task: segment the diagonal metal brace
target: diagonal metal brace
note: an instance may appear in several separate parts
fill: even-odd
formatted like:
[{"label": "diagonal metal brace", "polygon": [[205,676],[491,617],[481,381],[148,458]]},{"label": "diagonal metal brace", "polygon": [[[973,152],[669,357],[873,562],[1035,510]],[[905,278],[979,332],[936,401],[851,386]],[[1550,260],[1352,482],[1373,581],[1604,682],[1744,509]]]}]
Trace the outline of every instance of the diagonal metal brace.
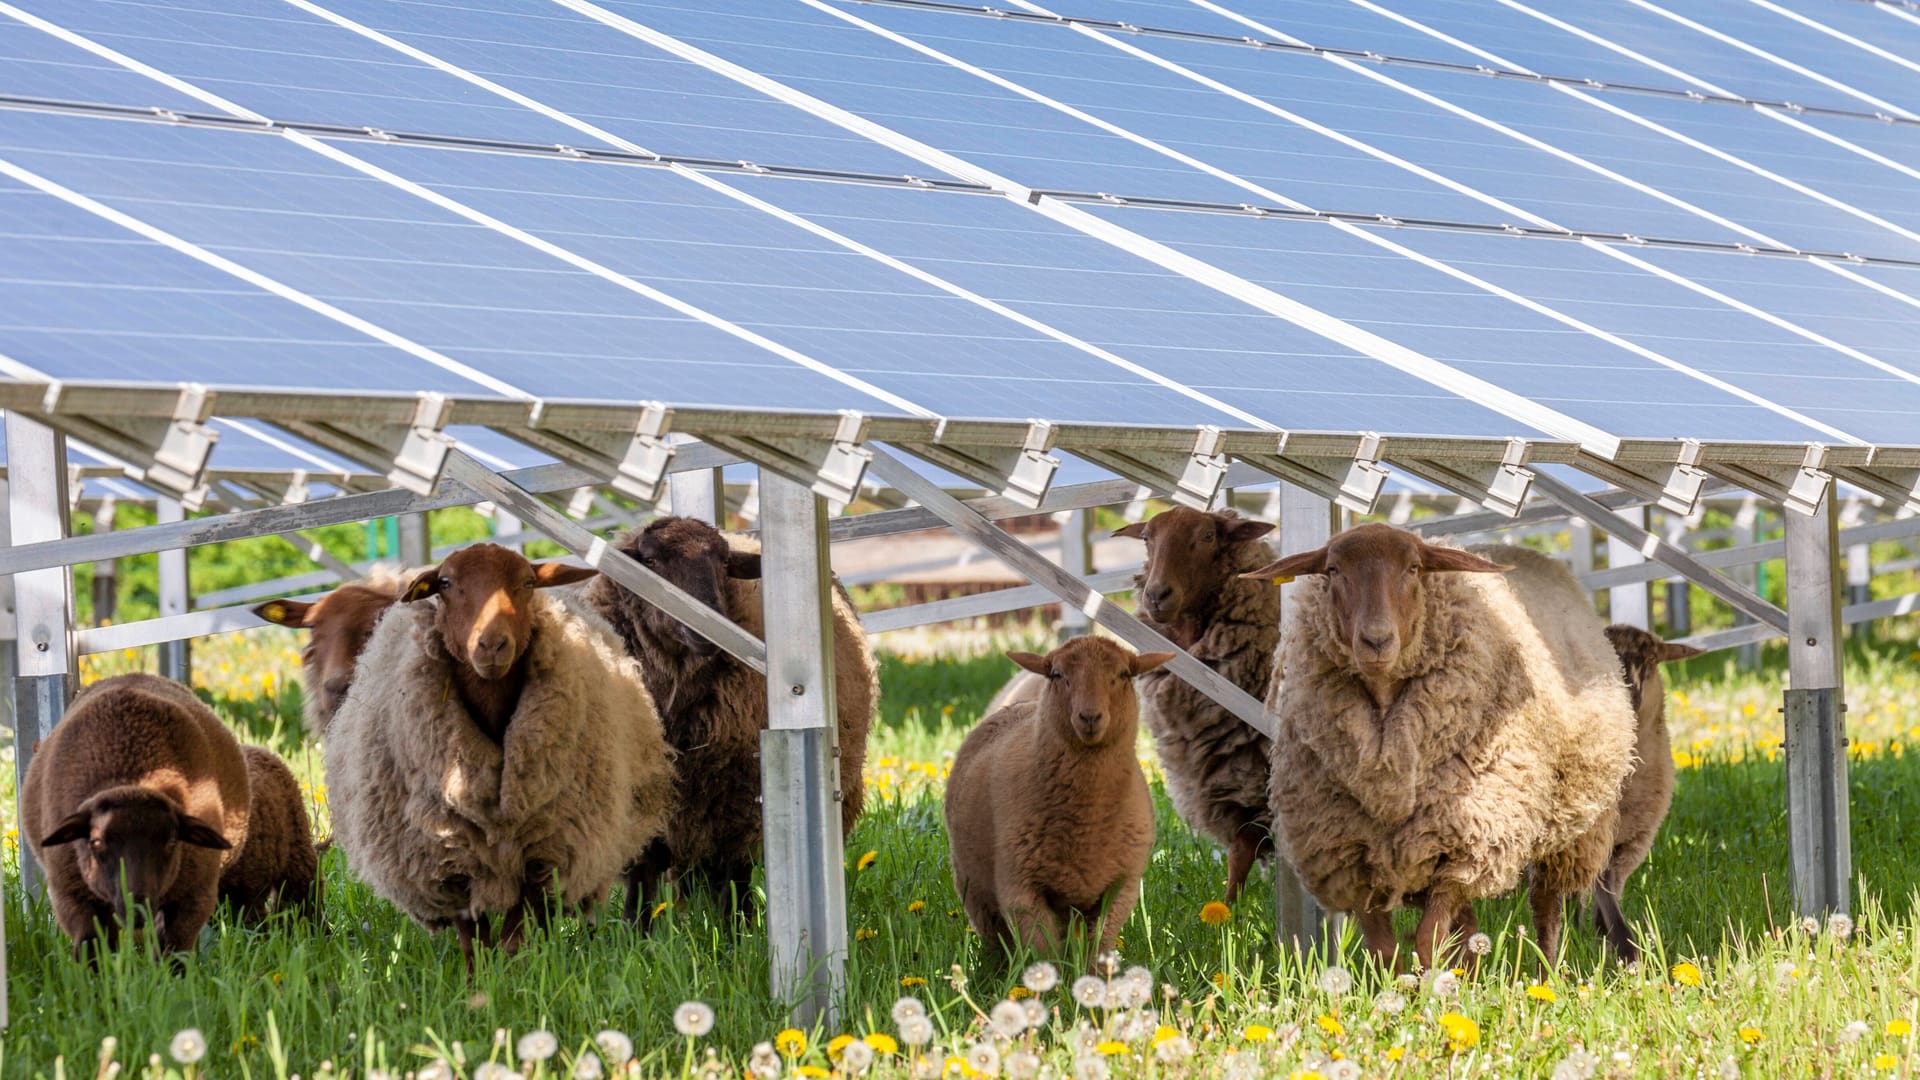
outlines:
[{"label": "diagonal metal brace", "polygon": [[882,479],[909,496],[953,528],[1028,579],[1081,610],[1138,651],[1172,651],[1168,669],[1270,739],[1276,728],[1261,702],[1117,606],[1089,584],[1041,555],[883,450],[875,449],[871,468]]},{"label": "diagonal metal brace", "polygon": [[1717,573],[1679,547],[1648,531],[1549,474],[1541,473],[1534,478],[1533,487],[1539,494],[1585,520],[1594,527],[1638,549],[1642,555],[1672,568],[1683,578],[1698,585],[1737,610],[1783,633],[1788,632],[1788,619],[1785,611]]},{"label": "diagonal metal brace", "polygon": [[444,476],[514,514],[519,519],[578,556],[623,587],[659,607],[761,674],[766,672],[765,644],[719,613],[683,591],[556,510],[531,493],[500,476],[460,450],[448,454]]}]

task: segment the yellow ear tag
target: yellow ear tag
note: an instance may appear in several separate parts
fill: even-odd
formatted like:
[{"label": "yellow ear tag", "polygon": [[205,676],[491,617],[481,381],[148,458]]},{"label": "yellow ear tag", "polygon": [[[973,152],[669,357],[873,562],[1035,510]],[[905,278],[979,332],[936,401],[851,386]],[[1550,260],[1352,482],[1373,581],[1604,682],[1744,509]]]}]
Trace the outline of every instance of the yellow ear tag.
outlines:
[{"label": "yellow ear tag", "polygon": [[408,590],[404,598],[408,602],[415,601],[429,595],[432,587],[431,579],[424,579],[414,583]]},{"label": "yellow ear tag", "polygon": [[272,622],[278,623],[287,616],[285,606],[273,602],[262,609],[263,616]]},{"label": "yellow ear tag", "polygon": [[1272,584],[1277,587],[1295,581],[1295,576],[1281,576],[1273,579]]}]

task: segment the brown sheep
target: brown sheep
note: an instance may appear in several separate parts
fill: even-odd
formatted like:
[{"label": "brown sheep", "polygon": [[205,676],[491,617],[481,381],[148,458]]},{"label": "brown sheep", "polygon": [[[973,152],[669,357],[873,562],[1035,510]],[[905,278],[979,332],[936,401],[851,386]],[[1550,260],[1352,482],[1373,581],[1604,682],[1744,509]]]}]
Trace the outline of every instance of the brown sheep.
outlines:
[{"label": "brown sheep", "polygon": [[[761,780],[758,758],[760,732],[769,725],[766,679],[670,615],[604,577],[587,588],[587,602],[613,626],[642,669],[669,741],[678,751],[680,801],[690,810],[675,815],[665,834],[628,872],[627,918],[649,923],[660,877],[671,869],[677,882],[691,873],[703,878],[711,895],[731,909],[746,892],[762,849]],[[752,538],[728,535],[698,519],[669,516],[622,535],[616,547],[758,638],[764,637],[758,545]],[[833,596],[835,690],[843,830],[849,833],[863,809],[866,744],[878,697],[877,668],[850,599],[836,581]]]},{"label": "brown sheep", "polygon": [[1058,950],[1073,916],[1080,916],[1101,950],[1112,949],[1137,900],[1155,837],[1153,805],[1135,749],[1140,707],[1132,680],[1173,658],[1171,653],[1134,654],[1106,639],[1084,636],[1070,640],[1044,657],[1019,651],[1007,654],[1016,664],[1045,678],[1038,702],[1018,702],[985,718],[970,732],[957,753],[946,789],[945,807],[955,884],[970,922],[992,956],[1004,955],[1004,937],[1044,955]]},{"label": "brown sheep", "polygon": [[318,873],[318,857],[302,792],[286,763],[273,752],[255,745],[242,747],[248,776],[251,806],[247,839],[220,877],[219,894],[244,918],[255,922],[284,907],[296,908],[309,917],[317,916],[323,883]]},{"label": "brown sheep", "polygon": [[248,836],[249,779],[239,743],[207,706],[182,685],[148,674],[134,673],[99,681],[81,692],[31,762],[22,792],[23,831],[44,869],[56,921],[73,942],[76,957],[90,954],[99,933],[111,948],[121,929],[151,919],[163,952],[188,951],[217,905],[219,877]]},{"label": "brown sheep", "polygon": [[251,609],[255,615],[284,627],[311,630],[311,636],[301,655],[304,690],[304,718],[309,737],[324,737],[329,723],[350,689],[357,658],[365,647],[376,622],[395,603],[400,577],[378,570],[363,581],[344,585],[312,602],[284,598],[265,602]]},{"label": "brown sheep", "polygon": [[1624,962],[1637,959],[1640,952],[1619,906],[1626,880],[1644,862],[1670,806],[1675,775],[1665,715],[1665,684],[1658,665],[1701,655],[1699,648],[1664,641],[1650,632],[1624,623],[1607,626],[1606,633],[1617,652],[1637,717],[1637,762],[1623,786],[1613,848],[1607,865],[1597,882],[1594,913],[1597,923]]},{"label": "brown sheep", "polygon": [[[1273,560],[1274,552],[1261,540],[1274,526],[1226,512],[1212,514],[1178,506],[1113,534],[1143,539],[1148,561],[1134,581],[1140,620],[1260,701],[1267,699],[1279,637],[1279,593],[1267,583],[1239,577]],[[1227,901],[1236,899],[1253,864],[1274,846],[1269,802],[1270,740],[1172,672],[1162,668],[1140,679],[1141,715],[1154,737],[1165,774],[1167,792],[1181,818],[1192,828],[1226,845],[1228,860]]]},{"label": "brown sheep", "polygon": [[1364,525],[1341,533],[1320,549],[1289,556],[1255,573],[1263,578],[1307,577],[1289,599],[1278,683],[1271,801],[1282,844],[1306,886],[1325,908],[1357,915],[1368,948],[1385,964],[1396,950],[1391,913],[1406,903],[1424,908],[1413,946],[1422,966],[1435,966],[1456,928],[1471,933],[1473,901],[1509,892],[1526,874],[1537,942],[1553,966],[1565,899],[1591,889],[1611,851],[1621,786],[1632,761],[1635,719],[1612,651],[1588,596],[1564,564],[1520,547],[1485,548],[1481,554],[1437,546],[1388,525]]}]

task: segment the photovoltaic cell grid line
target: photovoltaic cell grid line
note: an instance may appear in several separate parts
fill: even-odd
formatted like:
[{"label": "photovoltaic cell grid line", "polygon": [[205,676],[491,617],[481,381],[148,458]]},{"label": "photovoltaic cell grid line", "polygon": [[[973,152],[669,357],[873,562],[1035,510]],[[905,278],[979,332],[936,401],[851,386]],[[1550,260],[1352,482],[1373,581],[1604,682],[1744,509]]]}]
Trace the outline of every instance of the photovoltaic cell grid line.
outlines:
[{"label": "photovoltaic cell grid line", "polygon": [[[1043,131],[1067,139],[1077,146],[1086,146],[1098,151],[1099,156],[1086,161],[1069,161],[1069,167],[1085,167],[1092,164],[1092,170],[1099,175],[1112,175],[1124,169],[1137,169],[1141,175],[1164,175],[1164,177],[1179,177],[1180,183],[1193,183],[1196,177],[1205,183],[1213,183],[1217,177],[1209,177],[1204,173],[1187,169],[1178,163],[1141,148],[1143,156],[1136,154],[1134,144],[1124,144],[1130,147],[1124,152],[1130,157],[1120,161],[1112,161],[1112,152],[1123,140],[1116,141],[1111,138],[1084,138],[1090,133],[1101,135],[1069,117],[1065,117],[1057,110],[1046,110],[1043,105],[1038,107],[1046,113],[1046,123],[1055,127],[1043,127]],[[471,186],[460,186],[468,183],[467,171],[463,168],[456,177],[448,177],[437,184],[430,181],[418,181],[435,190],[457,190],[459,197],[468,200],[481,192],[488,194],[497,194],[514,206],[495,209],[495,213],[499,213],[499,217],[507,217],[508,210],[519,211],[528,196],[544,196],[549,200],[570,200],[583,197],[572,189],[572,183],[564,184],[564,190],[554,190],[550,188],[541,191],[541,185],[518,181],[502,184],[493,183],[493,176],[505,177],[505,173],[488,173],[489,181],[475,188]],[[778,321],[778,308],[774,313],[774,321],[769,321],[755,328],[768,332],[768,336],[774,336],[774,331],[783,332],[787,334],[800,334],[805,338],[811,334],[820,334],[823,344],[835,346],[862,332],[862,327],[853,324],[859,322],[861,317],[870,317],[871,313],[864,307],[851,307],[847,313],[847,318],[836,322],[830,319],[807,325],[793,321]],[[686,288],[704,288],[712,285],[712,298],[707,302],[712,306],[719,306],[724,302],[735,302],[739,296],[748,296],[754,300],[753,304],[743,304],[743,307],[750,307],[757,313],[767,308],[764,302],[764,291],[756,295],[752,288],[770,288],[770,282],[762,281],[735,281],[731,276],[726,279],[690,279],[677,279],[671,283]],[[978,84],[967,86],[963,78],[961,83],[945,83],[949,77],[947,71],[940,71],[935,75],[927,75],[927,79],[940,86],[965,86],[956,90],[935,90],[935,92],[946,92],[967,97],[972,107],[973,102],[995,102],[992,108],[1008,108],[1008,117],[1031,117],[1031,115],[1040,115],[1028,106],[1037,106],[1037,102],[1022,100],[1016,96],[995,96],[995,94],[982,94]],[[963,138],[957,138],[950,145],[954,154],[958,154],[967,160],[971,160],[980,154],[985,154],[990,168],[996,160],[1003,164],[1007,161],[1033,161],[1038,160],[1030,149],[1017,144],[1011,148],[1003,148],[993,138],[994,133],[984,133],[988,136],[971,145]],[[354,102],[363,106],[384,106],[389,95],[405,100],[410,108],[419,108],[419,102],[432,102],[437,109],[444,102],[450,102],[455,106],[461,102],[461,96],[443,88],[436,88],[433,94],[415,94],[410,82],[406,90],[397,94],[359,94]],[[657,242],[656,236],[628,236],[628,234],[614,234],[614,236],[595,236],[587,229],[567,229],[562,222],[547,228],[559,236],[564,236],[569,245],[581,240],[576,240],[576,236],[586,236],[611,243],[609,250],[619,250],[624,254],[638,242]],[[188,65],[200,65],[200,74],[231,90],[237,85],[246,85],[246,70],[235,75],[214,65],[201,54],[195,54],[190,58],[180,58],[180,63],[188,63]],[[293,90],[298,90],[298,86],[279,85],[275,89],[278,94],[284,94],[284,98],[276,101],[276,105],[290,115],[298,115],[298,107],[311,105],[315,108],[328,108],[328,102],[324,102],[324,93],[319,99],[312,95],[302,96]],[[388,56],[374,60],[362,54],[352,54],[346,51],[346,62],[373,66],[383,79],[402,79],[397,75],[392,75],[384,65],[394,62],[392,52],[388,52]],[[1288,243],[1280,252],[1274,252],[1269,247],[1269,253],[1284,259],[1297,259],[1307,255],[1317,259],[1325,256],[1325,252],[1320,252],[1311,246],[1300,246]],[[880,113],[876,118],[884,122],[891,121],[922,123],[931,123],[931,119],[922,115],[903,115],[897,110],[889,112],[876,110]],[[890,161],[884,166],[899,171],[925,171],[925,161],[908,161],[904,167],[897,161]],[[870,367],[869,371],[876,373],[884,373],[890,377],[907,377],[914,374],[914,368],[903,371],[894,367]],[[1452,349],[1452,339],[1447,332],[1436,332],[1436,334],[1429,334],[1423,343],[1427,342]],[[638,13],[649,12],[659,15],[661,11],[644,4],[626,4],[613,7]],[[402,171],[399,161],[405,152],[394,150],[387,153],[393,161],[384,161],[381,167],[389,167],[395,171]],[[440,75],[422,67],[417,71],[405,69],[405,65],[400,65],[405,73],[405,79],[413,79],[422,73],[429,75]],[[781,71],[781,63],[766,63],[766,67],[777,77],[790,77],[792,71]],[[1481,328],[1474,325],[1467,325],[1467,327],[1452,327],[1452,331],[1464,331],[1470,341]],[[1139,220],[1140,215],[1125,215],[1125,227],[1132,229],[1140,229]],[[834,137],[841,142],[851,142],[851,144],[866,144],[866,140],[850,139],[839,129],[832,130],[840,134]],[[1371,315],[1371,311],[1357,311],[1353,325],[1367,325],[1370,320],[1362,315]],[[1258,278],[1265,267],[1251,267],[1244,277],[1250,281]],[[258,3],[251,6],[244,6],[247,12],[238,12],[237,17],[253,17],[253,13],[261,8]],[[1025,215],[1025,221],[1021,221],[1020,229],[1033,229],[1033,223],[1038,215]],[[948,314],[955,307],[943,307],[939,312],[939,317],[944,329],[947,324]],[[805,114],[795,110],[785,110],[785,106],[781,106],[783,117],[800,117]],[[1232,379],[1222,381],[1223,386],[1230,386],[1238,393],[1238,382],[1246,382],[1243,376],[1236,382]],[[716,47],[716,52],[727,43],[720,40],[703,40],[703,44]],[[144,44],[146,37],[139,40],[122,40],[131,53],[135,44]],[[756,236],[752,241],[742,245],[748,248],[757,248],[765,242]],[[123,10],[141,10],[147,6],[115,6],[115,12],[123,12]],[[1056,340],[1049,340],[1043,343],[1050,348],[1069,348]],[[940,407],[934,410],[955,415],[965,415],[956,409],[948,409],[948,407]],[[1799,429],[1785,438],[1805,438],[1807,434],[1804,429]],[[1446,198],[1452,198],[1458,193],[1446,188],[1438,188]],[[1648,327],[1647,332],[1655,339],[1662,335],[1657,333],[1657,327]],[[327,90],[333,86],[325,81],[319,81],[316,88]],[[736,85],[730,85],[733,96],[741,96],[741,88]],[[165,44],[174,38],[167,38],[167,35],[156,35],[157,39]],[[675,213],[685,213],[679,204],[671,203],[667,206],[674,206]],[[623,48],[634,48],[634,42],[628,38],[628,42],[622,42]],[[668,275],[681,267],[674,267],[674,269],[664,269],[658,272]],[[1372,291],[1379,296],[1379,282],[1374,282]],[[1133,392],[1129,390],[1122,390],[1129,400],[1133,400]],[[1429,198],[1439,198],[1425,188],[1421,188]],[[979,307],[962,305],[967,311],[979,311]],[[1431,331],[1448,331],[1448,327],[1432,327]],[[363,86],[367,81],[364,76],[360,83],[348,83],[354,86]],[[1398,300],[1398,296],[1382,296],[1382,300]],[[1749,406],[1734,400],[1731,405],[1740,405],[1742,410]],[[883,238],[876,238],[876,246],[883,248]],[[781,15],[791,15],[791,11],[781,7]],[[354,150],[364,158],[370,158],[375,154],[362,154],[358,150]],[[680,17],[685,12],[667,12],[675,17]],[[444,44],[445,37],[434,41],[434,45]],[[1006,333],[1006,325],[999,325],[998,332]],[[551,15],[541,11],[542,19],[551,19]],[[72,8],[61,6],[61,12],[71,12]],[[932,382],[925,380],[916,380],[916,389],[923,382]],[[888,281],[907,281],[896,276]],[[241,102],[248,105],[248,108],[258,108],[250,102]],[[675,198],[680,198],[684,203],[684,194],[676,194]],[[908,60],[919,63],[905,53],[898,56],[908,56]],[[1085,356],[1085,352],[1076,352],[1075,357]],[[1060,127],[1061,121],[1068,121],[1067,127]],[[943,144],[944,140],[930,140],[936,144]],[[1726,403],[1715,400],[1714,405],[1726,405]],[[473,22],[468,16],[467,23],[463,23],[463,27]],[[465,160],[472,160],[472,156],[460,156]],[[783,121],[780,127],[787,128],[787,121]],[[1288,427],[1306,427],[1306,425],[1288,425]],[[529,110],[525,115],[539,115]],[[579,138],[575,133],[570,133],[570,138]],[[451,117],[434,117],[434,119],[451,119]],[[156,62],[156,67],[166,67],[161,63]],[[822,136],[823,142],[829,142],[829,138]],[[295,8],[283,8],[289,13]],[[1133,61],[1136,67],[1140,67],[1139,61]],[[418,167],[410,161],[408,167]],[[1814,399],[1813,405],[1820,405],[1819,401]],[[601,40],[598,34],[592,40]],[[124,35],[129,39],[137,35]],[[294,83],[294,79],[288,79],[287,83]],[[529,229],[535,233],[541,233],[536,229]],[[1264,319],[1269,323],[1273,323],[1273,319]],[[1321,344],[1321,350],[1325,351],[1325,344]],[[1372,382],[1370,377],[1362,382]],[[1612,378],[1619,381],[1619,374]],[[755,67],[755,63],[749,63],[749,67]],[[170,69],[168,73],[180,73]],[[419,154],[415,154],[415,160],[419,160]],[[1473,352],[1473,350],[1461,350],[1461,352]],[[237,40],[246,40],[243,35]],[[564,21],[564,19],[553,19],[553,21]],[[324,113],[313,113],[313,115],[324,115]],[[596,198],[590,194],[585,198]],[[1245,225],[1235,221],[1234,225]],[[390,6],[390,12],[397,9]],[[1702,405],[1707,405],[1707,402],[1698,402]],[[494,119],[491,114],[487,121]],[[340,6],[332,6],[337,11]],[[791,60],[791,58],[781,58],[781,60]],[[706,78],[709,73],[701,73]],[[763,190],[757,194],[767,194]],[[1511,430],[1511,420],[1507,425]],[[423,12],[427,8],[418,8]],[[170,16],[172,12],[163,12]],[[569,15],[565,11],[560,15]],[[545,117],[540,117],[541,121],[545,121]],[[1108,186],[1117,186],[1117,184],[1108,184]],[[952,202],[952,200],[943,200],[943,202]],[[1515,363],[1524,363],[1524,361],[1515,361]],[[517,7],[524,11],[524,6]],[[276,14],[281,12],[276,7]],[[813,117],[808,117],[809,124]],[[813,184],[805,184],[811,188]],[[1752,342],[1744,342],[1750,346]],[[1463,256],[1464,262],[1468,256]],[[1595,402],[1585,402],[1591,405]],[[235,9],[243,6],[234,6]],[[180,75],[181,78],[189,75]],[[1196,244],[1197,247],[1205,244]],[[725,259],[716,259],[717,262]],[[1790,345],[1798,342],[1789,342]],[[1744,376],[1752,373],[1743,373]],[[1430,387],[1427,394],[1430,396]],[[1612,402],[1603,402],[1604,405]],[[1054,417],[1055,420],[1063,417]],[[556,7],[554,12],[559,12]],[[796,183],[794,188],[799,188]],[[530,177],[531,173],[525,173]],[[1172,346],[1177,350],[1178,346]],[[1099,407],[1107,407],[1103,404]]]}]

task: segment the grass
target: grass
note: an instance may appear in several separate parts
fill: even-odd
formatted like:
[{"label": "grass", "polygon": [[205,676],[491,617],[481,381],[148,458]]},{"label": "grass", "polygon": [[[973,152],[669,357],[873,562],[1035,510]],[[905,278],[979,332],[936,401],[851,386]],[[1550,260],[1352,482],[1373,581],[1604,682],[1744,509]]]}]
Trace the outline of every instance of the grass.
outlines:
[{"label": "grass", "polygon": [[[1448,997],[1427,988],[1397,989],[1348,950],[1331,959],[1355,984],[1342,992],[1324,957],[1292,958],[1273,943],[1270,881],[1262,873],[1221,926],[1201,921],[1224,876],[1219,851],[1178,824],[1160,794],[1160,837],[1140,908],[1125,930],[1122,953],[1157,979],[1152,1015],[1076,1006],[1067,985],[1093,965],[1087,956],[1066,959],[1046,1030],[996,1044],[1010,1075],[1018,1052],[1036,1051],[1058,1075],[1654,1076],[1911,1075],[1920,977],[1920,865],[1912,838],[1920,824],[1920,755],[1910,756],[1919,683],[1909,644],[1884,643],[1850,653],[1854,862],[1863,910],[1851,935],[1807,934],[1791,920],[1777,728],[1778,676],[1767,660],[1758,674],[1699,664],[1674,683],[1675,750],[1686,755],[1672,814],[1626,905],[1647,936],[1651,956],[1634,972],[1606,963],[1592,933],[1576,924],[1562,971],[1542,985],[1515,901],[1482,906],[1492,950]],[[450,936],[428,936],[357,884],[331,851],[324,928],[289,919],[255,930],[218,918],[178,976],[130,946],[92,970],[74,962],[42,903],[27,901],[11,871],[5,887],[11,1028],[0,1041],[0,1075],[53,1078],[97,1073],[107,1036],[113,1062],[138,1075],[399,1077],[444,1056],[475,1080],[488,1060],[513,1063],[516,1043],[529,1032],[554,1032],[558,1054],[524,1071],[568,1076],[595,1033],[610,1028],[631,1036],[643,1075],[743,1076],[755,1047],[785,1027],[783,1006],[767,996],[764,923],[726,927],[703,902],[675,904],[646,939],[613,918],[561,924],[514,958],[489,957],[469,981]],[[849,987],[842,1031],[808,1031],[805,1053],[774,1057],[767,1078],[840,1068],[825,1047],[835,1034],[898,1036],[890,1010],[902,994],[925,1002],[937,1032],[933,1074],[973,1070],[964,1057],[988,1037],[982,1014],[1018,986],[1020,969],[983,969],[949,880],[938,789],[953,748],[1012,668],[988,648],[994,637],[929,640],[883,659],[883,715],[871,753],[869,810],[848,845]],[[317,756],[301,742],[294,637],[277,632],[209,640],[195,657],[203,691],[244,737],[290,754],[325,818]],[[675,1033],[671,1012],[687,1000],[707,1002],[718,1017],[711,1032],[692,1041]],[[186,1028],[203,1033],[208,1054],[192,1067],[174,1062],[168,1046]],[[139,653],[94,659],[91,677],[152,662]],[[878,1066],[907,1075],[906,1055],[880,1055]]]}]

